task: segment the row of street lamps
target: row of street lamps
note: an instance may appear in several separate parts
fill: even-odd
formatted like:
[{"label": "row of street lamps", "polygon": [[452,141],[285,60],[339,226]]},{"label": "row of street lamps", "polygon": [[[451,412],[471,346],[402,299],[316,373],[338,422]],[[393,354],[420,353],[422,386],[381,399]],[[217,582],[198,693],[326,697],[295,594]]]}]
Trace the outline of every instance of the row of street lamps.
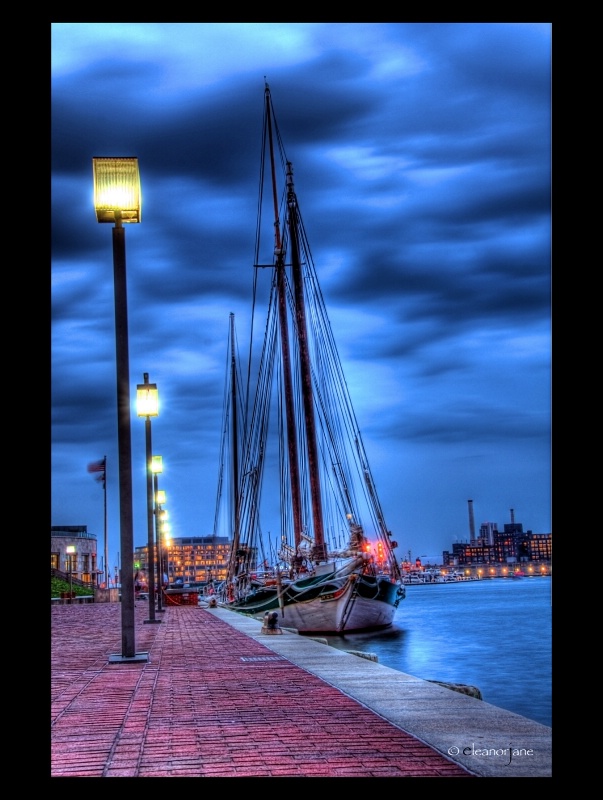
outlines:
[{"label": "row of street lamps", "polygon": [[[167,512],[164,508],[166,500],[166,492],[158,489],[158,476],[163,470],[162,456],[152,454],[151,417],[159,415],[159,398],[156,384],[149,383],[148,373],[143,373],[144,384],[137,384],[137,415],[145,419],[147,498],[147,531],[149,616],[145,623],[161,622],[155,617],[155,611],[162,612],[163,540],[169,529],[167,521]],[[154,598],[157,593],[157,607],[156,610]],[[157,584],[155,584],[155,568],[157,573]]]},{"label": "row of street lamps", "polygon": [[148,568],[147,572],[149,611],[149,617],[144,623],[157,623],[162,622],[155,616],[155,580],[154,557],[154,523],[155,509],[153,485],[154,481],[151,428],[151,417],[158,416],[159,410],[158,390],[156,384],[149,383],[148,373],[144,373],[144,383],[137,386],[137,413],[139,417],[145,417],[146,467],[147,501],[147,517],[148,539],[147,543],[148,555]]},{"label": "row of street lamps", "polygon": [[[118,457],[120,524],[120,545],[122,556],[121,603],[122,653],[109,655],[109,663],[148,661],[148,652],[136,652],[134,601],[134,570],[130,389],[126,269],[124,224],[141,222],[141,193],[138,158],[93,157],[94,204],[98,223],[113,223],[113,249],[118,430]],[[145,419],[147,498],[149,616],[145,623],[162,622],[155,616],[155,600],[154,517],[157,540],[157,556],[159,591],[158,610],[161,612],[162,552],[159,514],[163,514],[157,486],[157,474],[162,471],[161,456],[152,456],[151,417],[158,416],[158,394],[156,384],[149,383],[148,373],[144,373],[144,383],[137,386],[137,415]]]}]

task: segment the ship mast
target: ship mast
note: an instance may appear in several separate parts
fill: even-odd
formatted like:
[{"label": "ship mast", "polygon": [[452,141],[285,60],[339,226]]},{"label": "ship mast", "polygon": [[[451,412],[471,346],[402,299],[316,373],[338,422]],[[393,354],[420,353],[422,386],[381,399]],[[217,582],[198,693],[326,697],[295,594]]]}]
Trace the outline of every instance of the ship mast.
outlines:
[{"label": "ship mast", "polygon": [[302,269],[300,254],[299,226],[297,200],[294,189],[292,164],[287,161],[287,190],[288,226],[291,245],[291,257],[295,307],[296,326],[300,355],[300,372],[309,468],[314,540],[312,559],[317,562],[326,560],[327,556],[324,534],[322,508],[322,501],[312,384],[312,379],[306,319]]},{"label": "ship mast", "polygon": [[[287,160],[287,224],[291,246],[291,270],[295,308],[295,322],[300,358],[300,377],[309,472],[312,512],[313,544],[311,556],[316,563],[326,560],[327,556],[324,533],[322,510],[322,501],[312,386],[312,374],[310,362],[299,235],[299,220],[295,190],[293,184],[293,167]],[[302,525],[300,480],[292,380],[285,289],[285,254],[281,239],[278,211],[272,130],[272,119],[270,89],[266,83],[266,116],[270,149],[270,160],[272,171],[272,194],[274,206],[275,234],[276,277],[279,305],[279,317],[285,389],[285,403],[287,426],[287,445],[289,457],[289,471],[291,478],[291,496],[293,507],[293,518],[296,554],[301,541]]]},{"label": "ship mast", "polygon": [[278,208],[270,94],[267,83],[265,90],[266,114],[266,122],[268,130],[272,184],[272,192],[274,211],[276,274],[280,336],[284,380],[288,454],[289,458],[294,540],[296,553],[293,559],[293,566],[298,566],[297,559],[301,560],[297,554],[301,541],[302,524],[301,497],[296,421],[294,412],[292,380],[285,282],[285,252],[282,242]]},{"label": "ship mast", "polygon": [[236,367],[234,326],[234,314],[230,312],[230,350],[231,390],[231,421],[232,463],[233,521],[233,537],[228,574],[231,580],[237,572],[237,565],[240,542],[240,513],[239,490],[239,470],[238,437],[237,394]]},{"label": "ship mast", "polygon": [[[294,190],[292,165],[287,161],[287,223],[291,248],[291,258],[296,328],[300,357],[300,372],[307,453],[310,476],[310,487],[314,541],[311,557],[317,563],[327,558],[324,534],[319,466],[313,398],[311,368],[308,341],[298,227],[299,223],[296,194]],[[279,317],[284,376],[288,450],[291,481],[295,544],[296,552],[301,542],[302,524],[300,478],[292,378],[286,303],[285,280],[285,255],[281,239],[278,212],[274,157],[270,92],[266,83],[266,115],[269,137],[275,224],[276,275],[279,304]]]}]

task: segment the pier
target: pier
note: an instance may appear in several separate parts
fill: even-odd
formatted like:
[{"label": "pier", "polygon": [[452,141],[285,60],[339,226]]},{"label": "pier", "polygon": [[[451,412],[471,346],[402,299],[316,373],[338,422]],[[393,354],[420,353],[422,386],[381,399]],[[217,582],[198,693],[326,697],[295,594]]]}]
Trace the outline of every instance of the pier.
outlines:
[{"label": "pier", "polygon": [[162,612],[160,625],[144,625],[148,604],[141,601],[135,607],[137,649],[149,652],[147,663],[109,664],[108,656],[120,649],[119,603],[51,606],[51,777],[552,777],[551,728],[431,682],[414,677],[283,628],[282,636],[262,634],[262,622],[219,607],[173,606]]}]

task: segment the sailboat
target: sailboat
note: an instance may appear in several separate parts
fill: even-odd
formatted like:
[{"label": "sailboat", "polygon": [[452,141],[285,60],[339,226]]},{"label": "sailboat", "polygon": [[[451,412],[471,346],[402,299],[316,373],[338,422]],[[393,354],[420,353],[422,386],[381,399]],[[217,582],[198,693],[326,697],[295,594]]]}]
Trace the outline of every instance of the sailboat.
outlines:
[{"label": "sailboat", "polygon": [[[277,611],[280,624],[303,633],[342,633],[380,630],[390,627],[405,592],[391,531],[387,528],[345,378],[303,222],[294,184],[292,163],[286,157],[275,116],[270,89],[266,83],[257,232],[253,280],[253,308],[258,309],[262,280],[266,282],[266,316],[260,343],[254,340],[255,323],[252,319],[246,380],[242,380],[233,313],[230,317],[222,453],[229,438],[229,491],[224,491],[225,475],[220,472],[216,520],[220,498],[227,494],[230,510],[231,546],[227,578],[219,598],[224,606],[260,619]],[[262,263],[262,208],[270,207],[272,239],[269,263]],[[277,179],[277,162],[284,174],[280,188]]]}]

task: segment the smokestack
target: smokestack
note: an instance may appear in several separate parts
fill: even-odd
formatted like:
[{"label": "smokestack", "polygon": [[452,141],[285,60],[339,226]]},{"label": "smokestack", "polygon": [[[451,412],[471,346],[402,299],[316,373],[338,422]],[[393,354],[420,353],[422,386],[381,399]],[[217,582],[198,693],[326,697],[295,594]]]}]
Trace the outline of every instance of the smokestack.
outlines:
[{"label": "smokestack", "polygon": [[469,520],[470,544],[475,544],[475,527],[473,507],[473,500],[468,500]]},{"label": "smokestack", "polygon": [[513,524],[515,523],[514,514],[514,509],[511,508],[510,510],[511,520],[511,524]]}]

